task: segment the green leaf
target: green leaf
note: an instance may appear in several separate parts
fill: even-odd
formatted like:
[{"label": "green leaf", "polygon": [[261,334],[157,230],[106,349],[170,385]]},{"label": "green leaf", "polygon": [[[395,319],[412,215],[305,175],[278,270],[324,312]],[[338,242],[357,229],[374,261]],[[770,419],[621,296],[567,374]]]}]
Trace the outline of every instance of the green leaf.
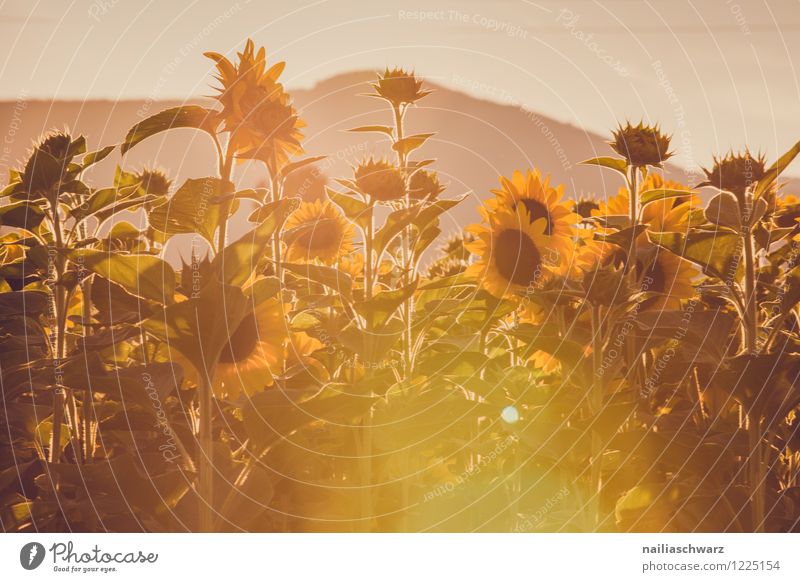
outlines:
[{"label": "green leaf", "polygon": [[89,270],[121,286],[128,292],[136,296],[156,301],[163,304],[173,302],[175,283],[175,274],[171,266],[160,258],[152,255],[123,255],[91,249],[82,249],[78,250],[67,250],[66,255],[72,262]]},{"label": "green leaf", "polygon": [[627,162],[622,158],[602,157],[598,157],[579,162],[583,165],[595,165],[615,170],[625,176],[627,175]]},{"label": "green leaf", "polygon": [[694,230],[685,235],[681,233],[658,233],[648,232],[649,239],[654,243],[687,260],[700,266],[705,274],[722,280],[726,285],[731,286],[735,281],[741,255],[742,243],[739,235],[727,232],[708,232]]},{"label": "green leaf", "polygon": [[0,226],[25,229],[30,231],[36,229],[45,217],[45,213],[42,209],[40,205],[33,202],[22,201],[5,205],[0,208]]},{"label": "green leaf", "polygon": [[136,194],[139,188],[137,184],[120,188],[112,187],[95,190],[84,204],[72,209],[69,213],[77,220],[81,220],[98,212],[111,205],[115,205],[124,201],[131,196]]},{"label": "green leaf", "polygon": [[488,359],[484,353],[459,350],[448,352],[426,355],[419,364],[419,373],[429,376],[437,376],[441,375],[456,376],[467,378],[479,375],[481,370],[486,364]]},{"label": "green leaf", "polygon": [[148,218],[152,228],[164,234],[166,240],[174,235],[196,233],[201,235],[213,246],[214,236],[219,223],[220,205],[210,202],[216,198],[233,191],[233,185],[229,182],[213,177],[198,179],[188,179],[175,193],[171,198],[152,208],[148,214]]},{"label": "green leaf", "polygon": [[121,152],[124,156],[128,150],[147,138],[170,129],[181,128],[193,128],[203,130],[213,136],[218,125],[217,112],[197,105],[185,105],[167,109],[146,119],[132,127],[127,134],[121,146]]},{"label": "green leaf", "polygon": [[220,274],[221,280],[227,284],[241,286],[248,280],[256,269],[266,247],[270,244],[273,234],[280,228],[290,212],[297,206],[297,199],[289,198],[269,204],[262,208],[264,217],[261,223],[237,240],[225,247],[222,252],[216,255],[212,263],[212,269]]},{"label": "green leaf", "polygon": [[294,162],[288,164],[281,169],[279,173],[279,178],[284,178],[293,172],[308,165],[309,165],[324,159],[328,156],[316,156],[307,158]]},{"label": "green leaf", "polygon": [[383,326],[386,322],[396,311],[401,304],[413,295],[417,288],[418,284],[418,279],[410,284],[395,290],[379,292],[369,299],[355,302],[354,307],[358,314],[364,318],[367,324],[368,329],[375,329]]},{"label": "green leaf", "polygon": [[99,150],[89,153],[84,156],[82,161],[82,165],[84,169],[89,167],[95,164],[100,162],[113,152],[117,145],[113,145],[111,146],[107,146]]},{"label": "green leaf", "polygon": [[738,203],[736,199],[732,194],[723,191],[714,196],[709,202],[705,210],[705,217],[711,223],[732,228],[737,231],[741,230],[742,224],[740,211]]},{"label": "green leaf", "polygon": [[758,199],[777,179],[780,174],[794,159],[800,152],[800,142],[797,142],[793,147],[784,154],[767,170],[765,174],[758,182],[754,190],[754,198]]},{"label": "green leaf", "polygon": [[647,230],[648,225],[638,224],[632,227],[625,228],[616,232],[608,234],[604,234],[595,232],[594,237],[599,240],[617,245],[627,252],[631,250],[633,246],[633,241],[643,232]]},{"label": "green leaf", "polygon": [[212,280],[197,295],[189,300],[167,306],[162,312],[144,322],[143,327],[155,336],[168,344],[170,349],[176,349],[188,359],[200,374],[213,370],[221,352],[229,340],[230,335],[238,328],[246,313],[249,302],[239,287],[228,285]]},{"label": "green leaf", "polygon": [[439,200],[431,204],[419,204],[392,212],[387,218],[383,227],[374,235],[374,249],[379,257],[391,241],[407,227],[411,225],[415,226],[420,232],[424,232],[427,227],[442,214],[463,201],[464,197],[457,199]]},{"label": "green leaf", "polygon": [[689,196],[695,193],[694,192],[685,190],[664,188],[656,188],[640,193],[640,201],[642,207],[652,202],[665,199]]},{"label": "green leaf", "polygon": [[422,146],[427,140],[435,134],[430,133],[428,134],[418,134],[406,137],[397,141],[393,144],[392,149],[405,156],[406,155]]},{"label": "green leaf", "polygon": [[364,202],[351,195],[337,192],[328,187],[324,187],[329,198],[342,209],[346,217],[357,224],[362,228],[366,228],[369,224],[373,213],[373,208]]},{"label": "green leaf", "polygon": [[307,390],[275,389],[267,390],[253,395],[242,409],[244,428],[254,450],[260,451],[274,443],[287,437],[293,432],[312,422],[325,421],[338,424],[352,423],[369,410],[374,402],[373,398],[345,393],[346,386],[336,387],[328,385],[316,393],[311,393]]},{"label": "green leaf", "polygon": [[441,230],[438,225],[438,219],[436,219],[436,223],[428,226],[417,236],[413,242],[413,259],[417,260],[421,255],[441,234]]},{"label": "green leaf", "polygon": [[457,287],[474,287],[476,283],[474,278],[469,277],[463,273],[435,279],[424,284],[419,287],[420,290],[426,290],[446,288]]},{"label": "green leaf", "polygon": [[785,314],[789,312],[800,300],[800,266],[796,266],[785,275],[784,287],[785,291],[781,297],[781,312]]},{"label": "green leaf", "polygon": [[352,132],[367,132],[382,133],[387,135],[392,138],[394,134],[394,130],[392,127],[377,125],[372,125],[368,126],[363,126],[346,130]]},{"label": "green leaf", "polygon": [[379,329],[371,332],[360,329],[353,321],[349,324],[338,334],[337,338],[344,347],[356,354],[364,365],[370,367],[385,367],[392,362],[386,361],[386,356],[401,336],[405,328],[403,322],[398,319],[391,319]]},{"label": "green leaf", "polygon": [[283,268],[291,272],[317,283],[339,292],[345,300],[352,301],[352,279],[349,274],[332,267],[309,264],[299,264],[283,263]]}]

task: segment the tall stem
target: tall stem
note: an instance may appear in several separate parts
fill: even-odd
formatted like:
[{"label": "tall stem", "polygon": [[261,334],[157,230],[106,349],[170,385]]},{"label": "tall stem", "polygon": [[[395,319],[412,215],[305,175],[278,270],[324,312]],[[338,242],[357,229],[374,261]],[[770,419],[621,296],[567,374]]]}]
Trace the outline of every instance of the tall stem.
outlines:
[{"label": "tall stem", "polygon": [[749,477],[751,493],[752,523],[753,533],[764,533],[765,509],[765,487],[766,475],[764,469],[762,436],[762,430],[760,418],[753,414],[748,419],[748,437],[750,456],[748,461]]},{"label": "tall stem", "polygon": [[[283,284],[282,274],[281,247],[280,243],[281,235],[281,229],[277,228],[273,235],[273,258],[276,277]],[[276,202],[282,198],[282,187],[280,179],[277,176],[277,172],[271,171],[271,178],[272,201]]]},{"label": "tall stem", "polygon": [[213,433],[212,429],[213,415],[212,381],[215,365],[206,374],[202,374],[199,386],[199,411],[200,415],[199,432],[200,449],[199,454],[199,477],[198,498],[200,519],[199,524],[201,532],[213,532]]},{"label": "tall stem", "polygon": [[[412,364],[413,338],[412,329],[413,297],[408,297],[403,303],[402,310],[405,323],[403,345],[404,373],[406,378],[410,378],[412,374],[411,368]],[[404,227],[401,238],[402,287],[408,286],[411,280],[412,262],[412,255],[410,247],[411,232],[411,225]],[[402,148],[397,148],[397,162],[405,183],[403,205],[407,210],[410,206],[410,201],[407,166],[407,155]],[[396,137],[398,142],[404,138],[403,119],[403,107],[397,104],[393,109]]]},{"label": "tall stem", "polygon": [[60,445],[64,411],[65,397],[65,393],[64,389],[59,387],[54,391],[53,402],[53,413],[52,430],[50,448],[50,463],[56,463],[60,461],[61,444]]},{"label": "tall stem", "polygon": [[[200,373],[198,409],[199,419],[198,490],[199,528],[201,532],[211,532],[213,528],[213,406],[212,384],[216,367],[216,361],[209,362],[207,373]],[[218,227],[217,254],[221,253],[225,248],[227,240],[227,228],[232,199],[227,196],[221,204]],[[220,160],[220,178],[225,182],[230,182],[235,148],[235,139],[232,135],[225,151],[224,158]]]},{"label": "tall stem", "polygon": [[[635,290],[637,281],[636,263],[637,259],[637,243],[636,228],[638,224],[639,213],[638,196],[638,174],[640,170],[638,166],[630,166],[628,170],[629,210],[630,228],[634,229],[628,251],[628,258],[625,264],[624,268],[629,280],[629,287]],[[636,394],[640,394],[638,379],[641,361],[636,352],[636,347],[631,335],[625,339],[625,346],[628,369],[627,376]]]},{"label": "tall stem", "polygon": [[[745,332],[745,348],[748,354],[755,355],[758,351],[758,334],[759,326],[758,309],[756,297],[756,282],[754,242],[750,226],[752,207],[752,195],[749,191],[744,194],[744,207],[741,211],[743,225],[742,232],[743,250],[745,265],[744,283],[745,291],[745,316],[744,320]],[[764,470],[763,453],[763,439],[761,419],[757,413],[752,411],[748,417],[748,435],[750,454],[748,464],[751,493],[751,501],[753,525],[753,531],[759,533],[764,531],[765,493],[765,485],[766,475]]]},{"label": "tall stem", "polygon": [[[592,359],[593,368],[592,373],[592,383],[590,399],[590,410],[593,417],[601,412],[603,397],[603,376],[599,375],[598,370],[600,369],[602,344],[601,332],[602,312],[600,306],[591,306]],[[590,478],[591,488],[590,492],[591,506],[590,516],[595,530],[600,522],[600,494],[602,486],[602,453],[603,445],[597,432],[593,429],[591,437],[591,465]]]},{"label": "tall stem", "polygon": [[[221,252],[225,247],[227,240],[227,230],[229,215],[232,203],[232,199],[227,197],[222,203],[221,202],[218,228],[217,253]],[[226,149],[224,159],[220,160],[220,179],[228,183],[231,178],[234,152],[233,137],[231,137],[231,141]]]},{"label": "tall stem", "polygon": [[745,268],[745,340],[747,353],[756,354],[758,347],[758,330],[759,326],[757,305],[756,298],[756,280],[754,258],[753,238],[750,228],[744,226],[743,233],[743,237]]}]

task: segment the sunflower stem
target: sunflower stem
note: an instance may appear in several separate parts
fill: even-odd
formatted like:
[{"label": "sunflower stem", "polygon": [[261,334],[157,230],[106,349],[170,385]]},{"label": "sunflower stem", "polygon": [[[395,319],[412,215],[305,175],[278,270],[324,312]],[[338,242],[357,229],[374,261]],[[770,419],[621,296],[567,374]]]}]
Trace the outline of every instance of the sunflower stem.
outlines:
[{"label": "sunflower stem", "polygon": [[[601,366],[602,339],[601,334],[602,306],[591,306],[591,321],[592,355],[593,372],[590,403],[592,418],[599,414],[602,408],[603,394],[603,384],[602,377],[597,373]],[[600,494],[602,487],[602,443],[597,431],[593,430],[591,437],[591,469],[590,473],[591,483],[590,497],[591,503],[590,518],[593,524],[593,529],[596,530],[600,523]]]},{"label": "sunflower stem", "polygon": [[63,419],[65,396],[65,392],[63,388],[57,388],[53,394],[53,414],[52,429],[50,447],[50,457],[49,462],[56,463],[60,461],[60,453],[61,449],[60,444]]},{"label": "sunflower stem", "polygon": [[[227,241],[227,230],[230,211],[232,203],[232,199],[226,196],[225,200],[221,203],[218,227],[217,254],[223,251]],[[233,135],[227,146],[223,160],[220,160],[220,179],[225,182],[230,182],[232,171],[235,149],[233,145]]]},{"label": "sunflower stem", "polygon": [[752,532],[757,533],[764,533],[765,509],[765,487],[766,475],[764,470],[763,453],[763,433],[759,416],[751,412],[748,421],[748,436],[750,455],[748,462],[749,476],[751,492],[752,524]]},{"label": "sunflower stem", "polygon": [[201,374],[199,389],[199,442],[200,446],[199,457],[199,476],[198,492],[199,516],[199,530],[206,533],[213,531],[213,433],[212,429],[213,415],[213,399],[211,381],[215,371],[213,366],[206,374]]},{"label": "sunflower stem", "polygon": [[[273,258],[276,278],[283,284],[282,269],[281,244],[281,228],[276,228],[276,229],[273,235]],[[272,172],[270,177],[273,203],[282,199],[282,186],[276,172]]]}]

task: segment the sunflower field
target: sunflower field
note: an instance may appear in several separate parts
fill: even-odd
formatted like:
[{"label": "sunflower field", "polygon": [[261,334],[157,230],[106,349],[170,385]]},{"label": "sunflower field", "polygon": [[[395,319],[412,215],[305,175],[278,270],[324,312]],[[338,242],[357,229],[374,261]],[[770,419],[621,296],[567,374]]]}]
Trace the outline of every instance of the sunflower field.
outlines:
[{"label": "sunflower field", "polygon": [[[596,200],[575,199],[541,169],[507,170],[462,233],[442,233],[442,218],[466,199],[451,196],[423,152],[432,133],[408,133],[406,120],[429,91],[413,73],[391,68],[377,75],[369,96],[381,100],[393,123],[352,128],[391,142],[392,157],[364,159],[316,200],[301,199],[287,178],[322,159],[304,156],[304,124],[280,78],[285,63],[270,64],[250,40],[234,62],[214,52],[218,86],[213,106],[185,105],[165,110],[132,126],[123,143],[88,152],[85,137],[59,132],[43,136],[0,193],[0,367],[4,410],[0,441],[0,515],[4,531],[537,532],[800,532],[800,226],[800,200],[782,192],[780,175],[800,151],[800,143],[772,163],[746,149],[711,159],[701,185],[665,180],[662,165],[670,156],[670,138],[656,126],[625,124],[612,133],[608,155],[583,162],[602,167],[620,188]],[[113,183],[100,187],[82,181],[87,168],[173,128],[194,128],[217,154],[218,167],[176,185],[160,170],[129,171],[118,166]],[[189,233],[205,240],[179,268],[162,258],[169,238]],[[269,178],[263,187],[241,189],[234,178],[238,160],[262,164]],[[248,231],[231,233],[231,216],[246,214]]]}]

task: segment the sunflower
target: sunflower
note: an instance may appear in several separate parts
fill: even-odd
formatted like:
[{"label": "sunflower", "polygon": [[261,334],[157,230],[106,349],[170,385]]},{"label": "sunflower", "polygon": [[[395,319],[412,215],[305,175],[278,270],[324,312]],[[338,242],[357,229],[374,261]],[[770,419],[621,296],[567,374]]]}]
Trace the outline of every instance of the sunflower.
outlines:
[{"label": "sunflower", "polygon": [[431,92],[422,89],[422,80],[418,79],[413,72],[407,72],[402,69],[397,68],[390,70],[386,68],[383,74],[378,74],[377,82],[372,85],[375,89],[378,96],[388,101],[395,107],[411,104],[427,96]]},{"label": "sunflower", "polygon": [[774,207],[775,207],[772,219],[775,225],[781,228],[797,228],[797,219],[800,218],[800,198],[790,194],[776,197]]},{"label": "sunflower", "polygon": [[476,236],[476,240],[465,245],[468,250],[480,257],[478,261],[470,266],[466,271],[467,275],[475,277],[486,290],[496,297],[513,297],[518,294],[528,294],[547,280],[558,266],[551,258],[555,250],[551,246],[552,238],[545,234],[548,224],[546,218],[540,218],[531,222],[529,212],[521,205],[513,211],[503,208],[491,213],[482,208],[480,210],[489,226],[473,224],[466,230]]},{"label": "sunflower", "polygon": [[575,252],[575,267],[578,275],[594,271],[613,263],[615,258],[619,255],[621,249],[618,245],[598,239],[593,238],[593,231],[583,231],[587,234],[581,236]]},{"label": "sunflower", "polygon": [[409,182],[409,197],[415,200],[436,199],[446,188],[441,185],[435,172],[429,172],[423,169],[419,169],[411,175]]},{"label": "sunflower", "polygon": [[707,177],[706,185],[710,185],[720,190],[729,191],[741,200],[748,189],[759,181],[767,174],[765,158],[762,154],[754,155],[746,148],[744,152],[736,154],[731,151],[725,156],[720,158],[714,157],[711,169],[703,169]]},{"label": "sunflower", "polygon": [[544,233],[548,238],[548,246],[553,253],[558,253],[560,272],[564,273],[569,269],[576,239],[578,235],[577,226],[581,217],[573,212],[568,202],[562,202],[564,191],[563,184],[555,188],[550,185],[549,175],[542,179],[538,169],[524,175],[518,171],[514,172],[512,179],[500,176],[501,189],[491,190],[497,198],[487,201],[486,206],[493,211],[506,207],[514,213],[519,209],[528,216],[529,223],[544,220]]},{"label": "sunflower", "polygon": [[[541,371],[546,374],[550,374],[557,373],[561,368],[561,362],[549,352],[542,350],[534,350],[528,358],[528,362],[536,369]],[[544,307],[529,301],[523,303],[518,311],[520,323],[528,323],[536,325],[540,325],[547,322],[547,314]]]},{"label": "sunflower", "polygon": [[[274,384],[274,374],[281,372],[285,341],[288,336],[284,315],[285,306],[276,298],[269,298],[260,301],[249,311],[230,335],[220,355],[212,382],[213,391],[216,396],[222,398],[236,399],[242,391],[249,396]],[[198,385],[200,376],[205,370],[198,371],[181,353],[172,350],[164,356],[182,365],[184,373],[185,385]]]},{"label": "sunflower", "polygon": [[348,274],[355,280],[363,276],[364,270],[364,255],[359,252],[340,257],[338,264],[338,269],[343,272]]},{"label": "sunflower", "polygon": [[313,202],[301,202],[299,207],[285,222],[284,238],[288,246],[286,256],[290,262],[308,262],[317,261],[327,265],[335,264],[338,259],[351,253],[354,249],[355,228],[330,201],[317,200]]},{"label": "sunflower", "polygon": [[145,193],[160,196],[164,196],[168,194],[172,183],[160,169],[146,168],[136,174],[135,178],[140,184]]},{"label": "sunflower", "polygon": [[406,185],[402,174],[398,168],[383,160],[374,160],[370,158],[362,161],[354,171],[355,182],[359,190],[370,197],[371,201],[390,202],[403,199],[406,191]]},{"label": "sunflower", "polygon": [[658,126],[646,126],[641,122],[635,127],[629,121],[624,128],[621,124],[613,134],[613,139],[609,144],[615,152],[624,157],[629,165],[639,167],[649,165],[661,167],[662,163],[673,155],[669,150],[671,137],[661,133]]},{"label": "sunflower", "polygon": [[681,301],[695,296],[695,289],[691,282],[696,274],[696,270],[691,264],[680,257],[662,249],[654,248],[641,253],[641,258],[636,264],[637,277],[642,291],[658,293],[661,295],[647,300],[644,305],[646,309],[661,310],[679,310],[681,306]]},{"label": "sunflower", "polygon": [[[692,193],[691,189],[677,182],[663,179],[661,175],[653,173],[648,175],[641,185],[641,192],[662,188],[688,191],[686,196],[666,198],[649,203],[642,210],[641,221],[649,226],[651,231],[658,232],[685,232],[689,225],[690,213],[700,207],[700,199]],[[616,195],[599,204],[597,209],[591,212],[592,216],[598,217],[619,216],[629,216],[629,208],[630,194],[626,187],[621,187]],[[643,232],[639,237],[639,242],[646,240]]]},{"label": "sunflower", "polygon": [[327,373],[323,365],[316,359],[312,356],[316,352],[325,349],[325,345],[320,341],[304,332],[292,332],[287,339],[284,345],[283,356],[283,367],[287,375],[295,375],[303,373],[314,378],[321,379],[327,378]]},{"label": "sunflower", "polygon": [[219,115],[223,123],[223,131],[230,131],[233,144],[240,157],[258,159],[266,162],[272,172],[286,164],[290,156],[303,152],[300,142],[303,136],[300,130],[305,125],[298,115],[282,85],[278,80],[286,63],[280,62],[267,68],[265,50],[262,46],[256,54],[253,41],[248,39],[244,52],[238,53],[239,61],[235,66],[223,55],[211,52],[204,54],[216,62],[218,73],[217,79],[222,84],[217,99],[223,108]]}]

